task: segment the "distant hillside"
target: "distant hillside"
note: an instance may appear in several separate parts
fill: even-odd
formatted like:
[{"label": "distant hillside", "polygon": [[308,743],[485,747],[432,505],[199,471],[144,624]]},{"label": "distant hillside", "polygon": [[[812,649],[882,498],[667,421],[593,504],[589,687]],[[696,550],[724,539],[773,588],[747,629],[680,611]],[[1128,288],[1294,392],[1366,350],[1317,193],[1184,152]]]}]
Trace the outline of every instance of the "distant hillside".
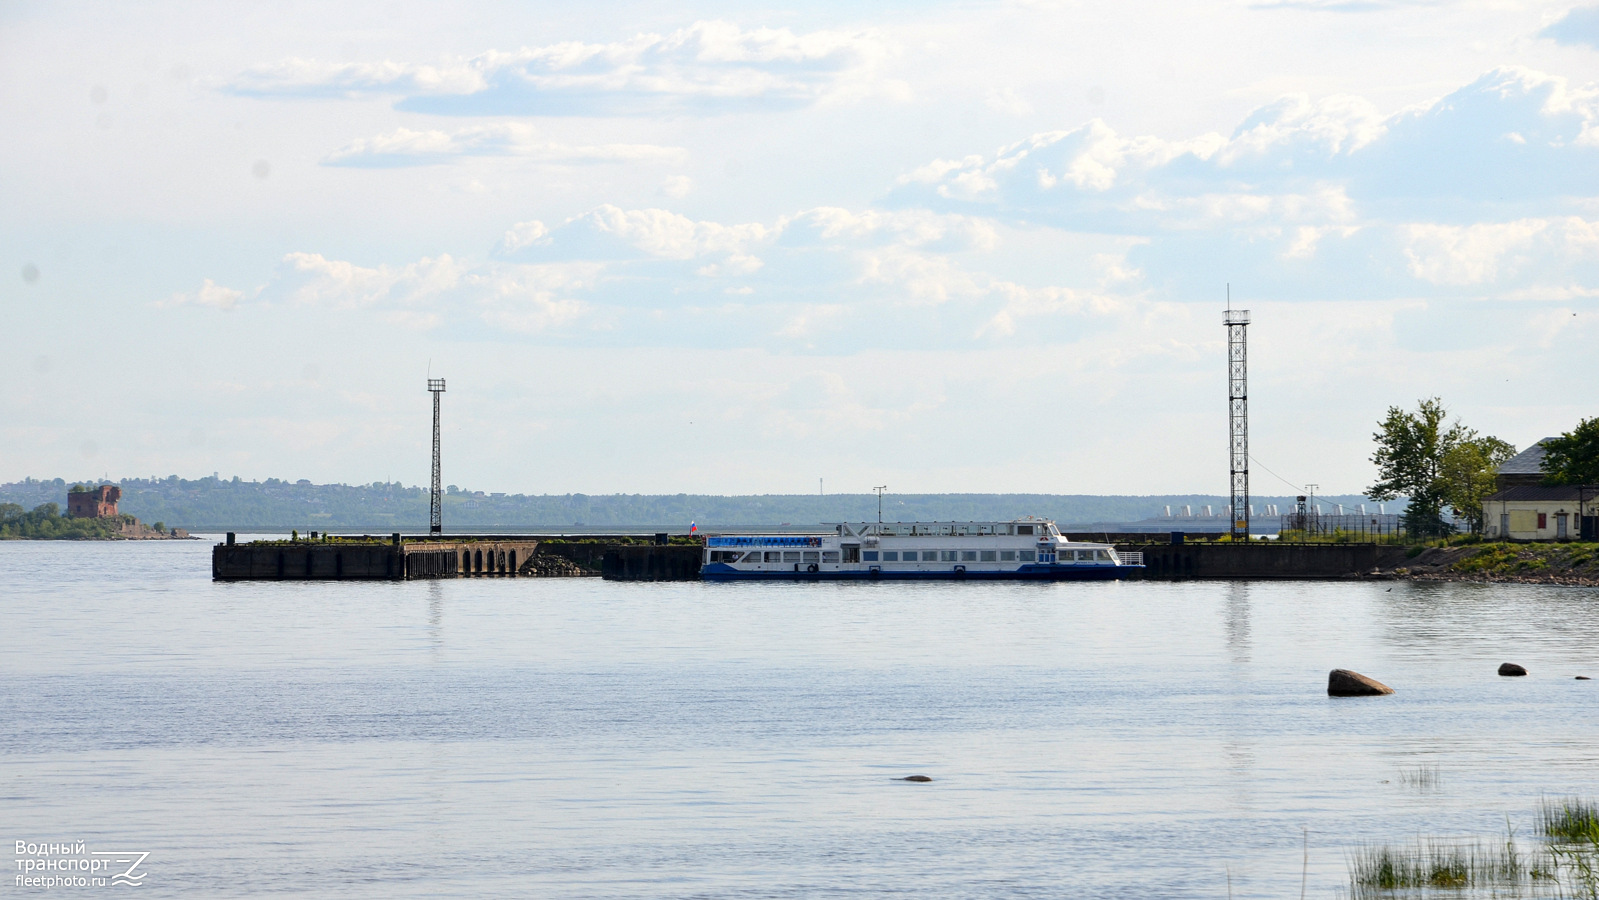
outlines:
[{"label": "distant hillside", "polygon": [[[450,531],[578,531],[684,529],[693,521],[703,530],[814,526],[827,522],[876,520],[878,499],[872,494],[723,496],[708,495],[512,495],[456,490],[445,496],[444,523]],[[122,479],[111,482],[122,486],[121,512],[191,531],[287,531],[291,529],[378,532],[427,530],[429,498],[426,489],[395,484],[325,485],[269,479],[263,482],[206,478],[187,480],[173,476],[163,479]],[[1185,503],[1198,512],[1207,504],[1220,514],[1228,499],[1217,495],[1104,496],[1036,494],[887,494],[883,500],[883,517],[889,521],[1006,519],[1026,515],[1048,516],[1065,526],[1104,526],[1159,518],[1168,504],[1178,512]],[[29,480],[0,486],[0,501],[19,504],[28,510],[49,501],[64,505],[70,480]],[[1226,519],[1217,517],[1159,521],[1161,527],[1222,531]],[[1256,496],[1257,522],[1271,521],[1262,514],[1265,503],[1290,507],[1293,497]],[[1376,505],[1360,496],[1319,497],[1321,504]],[[1387,511],[1399,512],[1404,504],[1390,504]]]}]

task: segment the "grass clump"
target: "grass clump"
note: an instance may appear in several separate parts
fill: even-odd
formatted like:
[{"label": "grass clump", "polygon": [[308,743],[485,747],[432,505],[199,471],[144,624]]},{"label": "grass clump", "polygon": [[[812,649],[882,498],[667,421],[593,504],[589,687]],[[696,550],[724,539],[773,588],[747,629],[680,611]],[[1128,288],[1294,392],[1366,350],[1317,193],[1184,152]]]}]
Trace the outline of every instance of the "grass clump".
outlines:
[{"label": "grass clump", "polygon": [[1564,798],[1551,800],[1546,798],[1540,803],[1539,827],[1542,834],[1551,840],[1566,842],[1586,842],[1599,846],[1599,804],[1579,798]]},{"label": "grass clump", "polygon": [[1429,791],[1438,789],[1441,783],[1441,771],[1438,765],[1434,764],[1400,770],[1398,781],[1402,785],[1422,791]]},{"label": "grass clump", "polygon": [[1432,841],[1419,842],[1409,847],[1370,846],[1357,849],[1350,859],[1351,895],[1354,900],[1400,896],[1424,896],[1437,891],[1459,892],[1474,888],[1490,889],[1496,892],[1530,886],[1532,874],[1511,840],[1501,847],[1486,846],[1476,843],[1457,844]]}]

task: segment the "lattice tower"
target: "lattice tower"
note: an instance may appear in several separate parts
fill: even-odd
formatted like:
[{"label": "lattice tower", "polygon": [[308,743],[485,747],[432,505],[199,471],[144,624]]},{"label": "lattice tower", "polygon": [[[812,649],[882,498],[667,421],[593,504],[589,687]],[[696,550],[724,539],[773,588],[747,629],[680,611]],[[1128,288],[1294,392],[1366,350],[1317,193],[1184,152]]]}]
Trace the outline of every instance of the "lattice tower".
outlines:
[{"label": "lattice tower", "polygon": [[436,535],[442,534],[441,448],[440,412],[441,406],[441,396],[445,389],[445,379],[430,379],[426,382],[432,395],[433,407],[432,432],[432,460],[429,534]]},{"label": "lattice tower", "polygon": [[1231,533],[1234,539],[1248,540],[1249,530],[1249,472],[1247,374],[1247,326],[1251,321],[1249,311],[1228,309],[1223,320],[1228,332],[1229,384],[1230,485],[1231,495]]}]

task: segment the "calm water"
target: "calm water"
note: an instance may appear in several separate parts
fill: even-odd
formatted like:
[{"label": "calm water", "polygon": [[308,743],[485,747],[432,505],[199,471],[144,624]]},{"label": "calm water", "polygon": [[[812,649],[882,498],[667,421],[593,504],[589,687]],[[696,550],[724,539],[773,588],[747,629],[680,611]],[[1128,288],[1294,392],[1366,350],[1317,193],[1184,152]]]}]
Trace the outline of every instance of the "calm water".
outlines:
[{"label": "calm water", "polygon": [[[1428,835],[1503,836],[1507,816],[1526,835],[1540,794],[1599,791],[1599,683],[1572,680],[1599,672],[1599,590],[1550,587],[1300,583],[845,585],[610,584],[596,580],[477,580],[398,584],[211,584],[208,543],[82,544],[0,543],[0,605],[5,621],[0,693],[0,842],[84,840],[90,849],[149,850],[141,896],[542,897],[1226,897],[1273,897],[1296,895],[1308,828],[1310,896],[1331,897],[1345,884],[1345,851],[1361,842]],[[1384,699],[1329,700],[1325,673],[1341,665],[1381,678],[1400,692]],[[4,880],[4,896],[84,895],[112,889],[29,890]],[[1437,787],[1406,786],[1402,772],[1436,765]],[[1497,678],[1504,660],[1526,664],[1529,678]],[[935,778],[924,786],[892,780],[911,773]]]}]

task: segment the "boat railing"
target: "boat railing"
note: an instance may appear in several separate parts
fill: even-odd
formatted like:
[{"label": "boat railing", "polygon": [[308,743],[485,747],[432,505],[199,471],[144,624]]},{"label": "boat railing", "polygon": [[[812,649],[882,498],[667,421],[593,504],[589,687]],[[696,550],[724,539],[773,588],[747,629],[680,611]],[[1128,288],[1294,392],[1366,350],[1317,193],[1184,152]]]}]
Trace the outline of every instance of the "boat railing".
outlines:
[{"label": "boat railing", "polygon": [[1119,564],[1125,566],[1144,566],[1144,556],[1143,552],[1137,551],[1114,551],[1119,561]]}]

